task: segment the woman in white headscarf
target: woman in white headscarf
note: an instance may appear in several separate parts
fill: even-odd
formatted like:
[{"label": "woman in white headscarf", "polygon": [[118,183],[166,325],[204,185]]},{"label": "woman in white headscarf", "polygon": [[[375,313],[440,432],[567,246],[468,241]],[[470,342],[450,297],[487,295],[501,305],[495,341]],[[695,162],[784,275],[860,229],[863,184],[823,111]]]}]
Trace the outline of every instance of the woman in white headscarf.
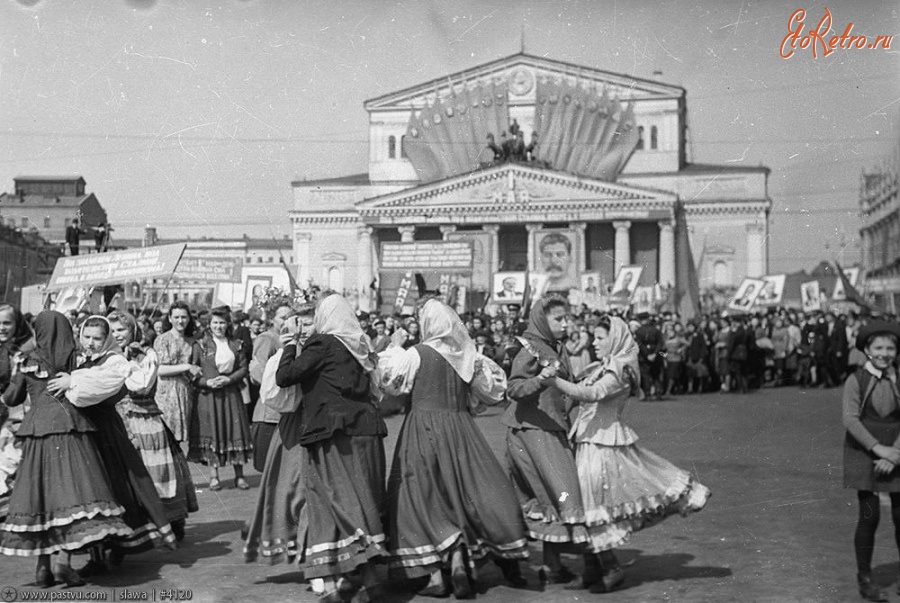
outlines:
[{"label": "woman in white headscarf", "polygon": [[503,371],[494,362],[476,352],[475,345],[457,314],[439,300],[429,299],[419,310],[422,342],[404,351],[399,335],[379,359],[379,384],[393,395],[410,394],[411,405],[400,432],[388,481],[391,556],[390,567],[408,578],[430,576],[430,581],[419,594],[440,597],[450,593],[442,577],[442,568],[450,569],[453,593],[459,599],[471,595],[471,572],[476,561],[491,555],[514,586],[525,586],[516,561],[528,557],[524,523],[512,484],[472,418],[473,398],[492,405],[503,400],[507,382]]},{"label": "woman in white headscarf", "polygon": [[578,385],[556,378],[555,386],[580,404],[570,434],[575,444],[576,463],[582,494],[592,556],[586,556],[585,586],[593,592],[607,592],[622,582],[625,575],[608,552],[626,542],[632,533],[655,524],[676,512],[685,515],[703,508],[710,494],[708,489],[693,479],[690,474],[636,444],[638,437],[622,420],[629,396],[638,391],[639,370],[637,346],[625,322],[616,317],[604,317],[595,329],[594,344],[600,364]]},{"label": "woman in white headscarf", "polygon": [[376,582],[373,561],[386,555],[384,530],[382,526],[385,462],[383,439],[387,431],[372,398],[370,379],[376,359],[351,307],[340,295],[330,294],[321,301],[316,310],[313,333],[298,353],[296,342],[285,345],[276,375],[276,384],[282,388],[299,384],[304,399],[299,411],[301,430],[298,441],[308,452],[306,475],[308,522],[303,568],[306,580],[321,578],[326,582],[322,601],[337,601],[353,587],[344,576],[358,570],[364,584],[352,597],[356,603],[371,600]]}]

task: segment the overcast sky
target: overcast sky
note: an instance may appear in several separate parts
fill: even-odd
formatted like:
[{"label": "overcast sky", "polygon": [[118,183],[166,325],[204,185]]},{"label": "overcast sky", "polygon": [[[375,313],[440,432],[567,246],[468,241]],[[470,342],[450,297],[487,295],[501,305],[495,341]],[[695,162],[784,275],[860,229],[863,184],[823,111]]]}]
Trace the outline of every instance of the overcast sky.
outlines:
[{"label": "overcast sky", "polygon": [[[16,175],[81,174],[106,209],[119,236],[138,236],[146,223],[156,225],[161,236],[287,233],[292,179],[330,177],[367,171],[365,100],[519,52],[523,32],[527,53],[682,86],[687,90],[690,157],[694,162],[770,166],[769,192],[773,200],[771,273],[812,267],[821,259],[841,259],[849,265],[858,259],[858,192],[861,171],[878,166],[900,139],[900,14],[897,2],[753,2],[704,0],[648,2],[592,0],[588,2],[435,0],[430,2],[225,0],[0,0],[0,190],[12,191]],[[827,58],[799,48],[790,60],[778,57],[792,11],[807,9],[804,32],[816,26],[828,6],[838,34],[853,22],[853,34],[896,35],[891,50],[837,49]]]}]

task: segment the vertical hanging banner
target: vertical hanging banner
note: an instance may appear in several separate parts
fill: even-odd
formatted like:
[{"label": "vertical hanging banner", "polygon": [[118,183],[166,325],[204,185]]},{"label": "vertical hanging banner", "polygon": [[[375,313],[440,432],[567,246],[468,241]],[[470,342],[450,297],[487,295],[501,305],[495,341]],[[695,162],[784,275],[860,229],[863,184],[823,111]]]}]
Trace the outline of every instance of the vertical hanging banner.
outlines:
[{"label": "vertical hanging banner", "polygon": [[401,279],[398,287],[396,291],[396,296],[394,304],[395,311],[400,312],[402,311],[411,288],[413,284],[413,276],[411,272],[406,272],[404,276]]}]

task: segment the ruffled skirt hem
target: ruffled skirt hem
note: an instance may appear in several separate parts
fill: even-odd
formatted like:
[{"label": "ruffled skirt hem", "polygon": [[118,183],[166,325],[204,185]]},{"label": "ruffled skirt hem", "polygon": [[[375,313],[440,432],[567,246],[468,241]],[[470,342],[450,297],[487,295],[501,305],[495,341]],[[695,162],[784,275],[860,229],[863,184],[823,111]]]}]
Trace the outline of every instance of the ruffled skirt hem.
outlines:
[{"label": "ruffled skirt hem", "polygon": [[391,551],[391,556],[389,562],[390,569],[410,579],[430,574],[439,569],[448,566],[452,552],[460,546],[465,546],[470,567],[474,568],[476,562],[484,559],[489,555],[499,558],[513,560],[527,559],[529,555],[527,541],[523,539],[508,543],[491,543],[480,540],[474,543],[466,543],[464,536],[461,532],[457,532],[438,545],[430,545]]}]

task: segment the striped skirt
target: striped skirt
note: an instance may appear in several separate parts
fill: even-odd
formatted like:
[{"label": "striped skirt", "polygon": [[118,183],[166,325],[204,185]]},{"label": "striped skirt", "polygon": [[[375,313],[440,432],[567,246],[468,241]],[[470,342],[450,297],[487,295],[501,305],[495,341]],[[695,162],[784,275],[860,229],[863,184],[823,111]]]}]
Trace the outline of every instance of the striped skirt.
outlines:
[{"label": "striped skirt", "polygon": [[187,518],[188,514],[199,510],[195,489],[186,459],[170,429],[163,422],[161,412],[151,407],[118,403],[117,409],[122,417],[132,443],[140,455],[154,484],[165,509],[167,519],[171,522]]}]

